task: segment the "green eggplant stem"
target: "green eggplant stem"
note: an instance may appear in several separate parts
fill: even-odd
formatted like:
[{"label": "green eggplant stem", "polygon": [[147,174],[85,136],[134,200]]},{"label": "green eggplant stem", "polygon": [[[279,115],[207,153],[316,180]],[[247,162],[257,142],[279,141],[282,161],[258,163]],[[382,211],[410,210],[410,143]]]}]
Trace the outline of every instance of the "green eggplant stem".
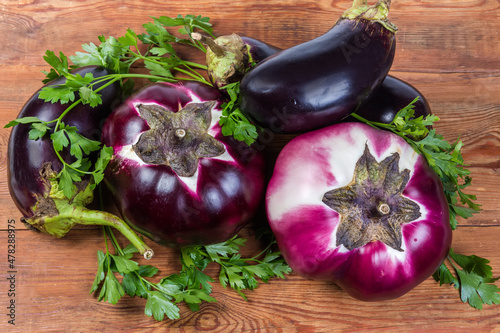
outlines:
[{"label": "green eggplant stem", "polygon": [[143,240],[121,219],[115,215],[104,211],[94,210],[90,210],[81,206],[73,206],[66,212],[61,212],[61,206],[59,215],[45,218],[45,226],[50,225],[58,225],[70,222],[71,225],[77,224],[86,225],[96,225],[109,226],[115,228],[133,244],[144,258],[148,260],[152,258],[154,254],[153,250],[145,244]]},{"label": "green eggplant stem", "polygon": [[141,237],[136,234],[127,223],[115,215],[105,211],[89,209],[85,207],[92,202],[94,197],[93,186],[86,182],[80,182],[76,184],[79,186],[73,186],[73,194],[70,199],[64,194],[54,176],[56,174],[51,167],[51,163],[45,163],[40,170],[40,175],[45,184],[46,190],[42,195],[37,195],[37,203],[32,207],[33,215],[30,217],[20,219],[26,226],[32,228],[59,238],[63,237],[70,231],[72,227],[78,224],[83,225],[100,225],[113,227],[123,234],[137,249],[146,259],[151,259],[154,254],[153,250],[145,244]]}]

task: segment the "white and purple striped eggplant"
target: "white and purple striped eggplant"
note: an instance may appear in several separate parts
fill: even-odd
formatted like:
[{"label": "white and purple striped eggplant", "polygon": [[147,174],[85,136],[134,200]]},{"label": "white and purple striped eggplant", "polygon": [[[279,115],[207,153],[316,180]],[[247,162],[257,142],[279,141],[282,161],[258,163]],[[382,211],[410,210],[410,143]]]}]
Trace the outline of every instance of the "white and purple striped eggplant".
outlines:
[{"label": "white and purple striped eggplant", "polygon": [[361,123],[341,123],[298,136],[290,141],[279,154],[266,194],[266,208],[269,221],[285,259],[295,272],[306,278],[333,281],[354,297],[362,300],[373,301],[395,298],[406,293],[433,274],[444,260],[451,246],[452,232],[449,221],[448,204],[439,178],[420,155],[400,137],[390,132],[377,129]]}]

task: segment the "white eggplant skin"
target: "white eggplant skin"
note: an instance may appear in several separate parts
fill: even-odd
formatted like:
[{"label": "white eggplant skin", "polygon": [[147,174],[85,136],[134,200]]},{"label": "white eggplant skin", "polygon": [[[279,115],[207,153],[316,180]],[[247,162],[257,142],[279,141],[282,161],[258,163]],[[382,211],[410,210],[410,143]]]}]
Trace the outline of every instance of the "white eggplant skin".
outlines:
[{"label": "white eggplant skin", "polygon": [[[440,180],[421,155],[417,154],[402,138],[392,133],[376,129],[360,123],[341,123],[298,136],[290,141],[279,154],[266,194],[266,208],[268,219],[284,257],[295,273],[309,279],[325,280],[335,282],[353,297],[367,301],[378,301],[400,297],[432,275],[443,262],[451,246],[452,232],[449,220],[448,204]],[[402,224],[403,251],[398,251],[379,241],[373,241],[356,249],[348,250],[342,245],[336,246],[336,231],[340,222],[339,214],[322,202],[323,195],[331,189],[345,186],[352,181],[355,164],[363,153],[366,144],[378,162],[396,152],[400,155],[399,169],[410,169],[410,178],[403,192],[404,196],[416,202],[420,206],[421,216],[412,222]]]}]

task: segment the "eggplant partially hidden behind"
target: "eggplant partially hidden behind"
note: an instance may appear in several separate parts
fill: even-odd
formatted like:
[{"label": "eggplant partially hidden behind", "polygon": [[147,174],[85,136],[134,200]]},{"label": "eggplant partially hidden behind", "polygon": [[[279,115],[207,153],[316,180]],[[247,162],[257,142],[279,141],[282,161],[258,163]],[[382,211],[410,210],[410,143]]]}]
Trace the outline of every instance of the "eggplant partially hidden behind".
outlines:
[{"label": "eggplant partially hidden behind", "polygon": [[387,18],[391,0],[383,0],[372,6],[368,6],[365,1],[355,1],[352,7],[346,11],[331,29],[323,35],[312,40],[279,52],[269,57],[248,72],[241,81],[240,94],[240,108],[248,117],[259,125],[278,133],[298,133],[313,130],[339,121],[351,114],[379,87],[388,73],[392,64],[396,46],[395,33],[397,29]]},{"label": "eggplant partially hidden behind", "polygon": [[[59,185],[58,175],[63,167],[60,157],[71,163],[72,159],[69,149],[64,149],[58,153],[55,152],[52,139],[49,134],[37,139],[31,139],[32,124],[19,123],[13,127],[9,138],[7,159],[8,187],[13,201],[22,214],[21,220],[28,228],[37,230],[59,238],[65,236],[75,224],[113,226],[126,237],[147,260],[153,256],[153,251],[143,241],[122,219],[106,211],[88,209],[87,206],[93,201],[94,195],[92,178],[85,176],[74,184],[71,197],[67,197]],[[94,108],[86,104],[76,104],[63,118],[65,125],[76,127],[82,136],[94,140],[100,140],[102,127],[106,118],[121,95],[120,85],[116,82],[99,91],[103,102]],[[17,118],[36,117],[41,121],[49,122],[52,132],[54,125],[52,121],[65,113],[70,104],[46,102],[39,97],[41,90],[39,90],[27,101]],[[84,76],[91,74],[96,79],[111,74],[109,70],[96,66],[87,66],[73,70],[72,74]],[[51,85],[65,84],[66,77],[62,76],[46,84]],[[88,158],[95,159],[93,152]],[[103,84],[93,86],[96,90]],[[76,100],[80,96],[76,93]]]},{"label": "eggplant partially hidden behind", "polygon": [[[384,80],[380,87],[372,94],[368,100],[355,111],[356,114],[370,121],[388,124],[392,122],[397,113],[411,103],[418,96],[418,100],[413,104],[414,110],[414,118],[425,117],[432,113],[428,102],[421,92],[417,90],[414,86],[394,76],[388,75]],[[352,115],[342,121],[357,121]]]}]

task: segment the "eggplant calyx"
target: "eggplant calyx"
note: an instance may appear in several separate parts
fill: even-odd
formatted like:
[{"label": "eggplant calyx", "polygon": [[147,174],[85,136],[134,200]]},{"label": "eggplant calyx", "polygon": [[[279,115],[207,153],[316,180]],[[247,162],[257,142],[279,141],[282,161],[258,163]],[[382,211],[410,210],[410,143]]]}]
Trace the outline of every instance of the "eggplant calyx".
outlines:
[{"label": "eggplant calyx", "polygon": [[211,124],[212,117],[211,112],[217,101],[208,101],[199,103],[192,102],[185,105],[181,110],[174,112],[156,104],[147,105],[143,104],[137,106],[140,115],[147,123],[150,129],[142,133],[137,142],[132,148],[136,155],[144,162],[149,164],[170,166],[179,177],[191,177],[197,172],[199,159],[222,155],[225,151],[224,145],[207,132]]},{"label": "eggplant calyx", "polygon": [[379,23],[385,28],[391,32],[396,33],[398,29],[396,25],[391,22],[388,18],[389,10],[390,10],[391,0],[380,0],[375,4],[371,6],[367,6],[367,0],[354,0],[353,6],[344,12],[341,18],[343,19],[358,20],[363,19]]},{"label": "eggplant calyx", "polygon": [[88,209],[84,206],[93,201],[93,185],[86,181],[78,182],[75,184],[72,198],[68,199],[59,188],[57,179],[53,176],[57,174],[51,169],[50,164],[45,164],[40,171],[41,177],[48,177],[41,179],[49,190],[42,195],[37,195],[37,202],[32,209],[34,213],[31,217],[25,217],[20,220],[29,228],[32,228],[59,238],[64,237],[70,230],[74,226],[78,224],[85,225],[98,225],[114,227],[126,237],[138,250],[143,255],[145,259],[151,259],[154,254],[153,250],[146,245],[143,241],[123,220],[112,214],[107,212]]},{"label": "eggplant calyx", "polygon": [[234,82],[240,81],[253,61],[249,47],[238,34],[233,34],[219,37],[214,40],[207,36],[202,35],[198,33],[193,33],[192,37],[200,41],[208,46],[206,54],[207,71],[212,82],[219,88]]},{"label": "eggplant calyx", "polygon": [[399,154],[395,153],[378,163],[372,155],[366,145],[364,152],[356,164],[352,181],[346,186],[326,192],[323,198],[323,203],[340,214],[340,221],[336,236],[337,246],[344,245],[349,251],[375,241],[380,241],[400,252],[404,251],[402,245],[402,230],[401,225],[415,220],[421,216],[419,204],[401,195],[409,180],[410,171],[406,169],[399,171]]}]

